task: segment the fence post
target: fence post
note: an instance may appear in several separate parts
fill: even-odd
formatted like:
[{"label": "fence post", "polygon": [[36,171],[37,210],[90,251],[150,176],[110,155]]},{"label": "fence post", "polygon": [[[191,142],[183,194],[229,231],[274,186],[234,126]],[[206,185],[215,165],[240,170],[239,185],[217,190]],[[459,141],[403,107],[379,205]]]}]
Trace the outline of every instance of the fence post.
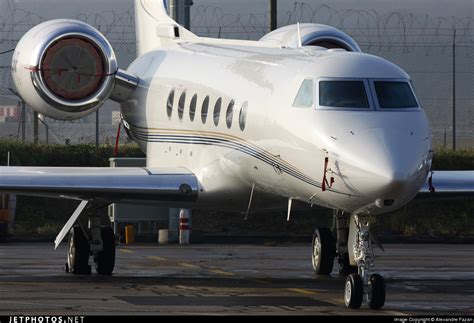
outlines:
[{"label": "fence post", "polygon": [[184,11],[184,26],[187,30],[191,30],[191,19],[190,8],[193,4],[193,1],[191,0],[185,0]]},{"label": "fence post", "polygon": [[37,144],[39,143],[39,117],[38,112],[34,111],[33,118],[33,131],[34,143]]},{"label": "fence post", "polygon": [[95,130],[95,143],[96,147],[99,147],[99,110],[96,111]]},{"label": "fence post", "polygon": [[269,0],[270,2],[270,27],[269,25],[270,31],[277,29],[277,0]]},{"label": "fence post", "polygon": [[21,101],[21,119],[22,125],[21,123],[22,133],[22,142],[25,143],[26,139],[26,104],[24,100],[22,98]]},{"label": "fence post", "polygon": [[457,30],[455,29],[454,28],[453,42],[452,51],[453,57],[452,64],[453,62],[452,89],[452,101],[453,99],[452,106],[453,104],[452,113],[452,128],[453,126],[452,133],[453,136],[452,141],[452,146],[453,150],[456,150],[456,34]]}]

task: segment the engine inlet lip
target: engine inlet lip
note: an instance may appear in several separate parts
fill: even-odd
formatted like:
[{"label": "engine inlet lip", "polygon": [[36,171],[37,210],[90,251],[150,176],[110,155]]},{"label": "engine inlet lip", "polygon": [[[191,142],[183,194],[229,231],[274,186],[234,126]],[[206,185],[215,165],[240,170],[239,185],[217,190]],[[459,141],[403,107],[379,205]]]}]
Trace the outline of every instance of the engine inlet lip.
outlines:
[{"label": "engine inlet lip", "polygon": [[[118,69],[117,61],[111,45],[100,32],[95,30],[93,27],[81,22],[76,22],[75,24],[61,28],[49,37],[36,48],[35,52],[37,53],[31,65],[33,66],[31,73],[32,82],[39,96],[55,109],[65,112],[83,112],[97,106],[108,97],[113,90],[114,86],[115,73]],[[67,100],[56,95],[49,89],[41,73],[42,61],[48,49],[54,44],[60,40],[66,38],[81,38],[93,44],[99,51],[104,61],[104,66],[105,76],[99,86],[98,90],[91,95],[82,99],[74,100]]]},{"label": "engine inlet lip", "polygon": [[[89,39],[78,36],[74,36],[72,37],[62,37],[54,42],[51,43],[45,50],[40,63],[39,71],[41,75],[41,79],[49,90],[56,96],[69,101],[78,101],[89,98],[94,95],[95,92],[102,87],[103,83],[106,81],[106,77],[109,73],[105,69],[107,60],[104,55],[102,49]],[[101,74],[103,75],[94,88],[91,85],[87,92],[91,92],[87,95],[84,95],[81,99],[75,98],[69,98],[56,92],[51,88],[52,86],[45,77],[47,73],[51,77],[52,72],[45,67],[50,66],[45,62],[50,59],[49,55],[51,50],[56,51],[61,50],[54,47],[65,41],[69,41],[72,40],[79,40],[83,42],[92,47],[95,51],[95,53],[91,53],[99,57],[100,61],[99,63],[101,68]],[[74,65],[69,69],[75,72],[78,70],[78,67]]]}]

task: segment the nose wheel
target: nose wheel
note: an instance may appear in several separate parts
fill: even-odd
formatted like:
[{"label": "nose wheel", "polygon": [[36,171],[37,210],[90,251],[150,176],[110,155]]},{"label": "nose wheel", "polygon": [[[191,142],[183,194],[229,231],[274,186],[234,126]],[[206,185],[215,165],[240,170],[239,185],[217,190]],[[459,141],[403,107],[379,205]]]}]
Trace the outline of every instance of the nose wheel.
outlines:
[{"label": "nose wheel", "polygon": [[346,306],[353,309],[357,309],[361,306],[363,299],[363,283],[360,275],[354,273],[347,276],[345,286],[344,297],[344,301]]},{"label": "nose wheel", "polygon": [[371,309],[378,309],[382,308],[385,302],[385,294],[386,296],[385,287],[385,282],[382,276],[378,274],[372,274],[369,279],[368,287],[368,292],[367,296],[368,304]]}]

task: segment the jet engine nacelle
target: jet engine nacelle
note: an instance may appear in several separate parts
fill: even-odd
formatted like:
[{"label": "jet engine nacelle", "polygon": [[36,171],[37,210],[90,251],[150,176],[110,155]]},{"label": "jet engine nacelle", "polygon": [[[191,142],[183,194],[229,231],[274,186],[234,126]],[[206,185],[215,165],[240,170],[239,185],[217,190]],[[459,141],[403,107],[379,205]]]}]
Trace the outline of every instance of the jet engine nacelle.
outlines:
[{"label": "jet engine nacelle", "polygon": [[59,19],[45,22],[34,27],[23,36],[16,47],[12,62],[12,75],[15,86],[22,98],[38,112],[52,118],[65,120],[78,119],[95,112],[110,95],[114,88],[116,74],[118,70],[116,58],[112,47],[105,37],[95,28],[85,23],[75,20]]},{"label": "jet engine nacelle", "polygon": [[[361,52],[361,50],[357,43],[349,36],[345,33],[338,29],[327,25],[308,23],[300,24],[301,45],[306,46],[318,46],[330,49],[337,48],[353,52]],[[298,47],[299,42],[298,39],[298,29],[297,25],[290,25],[275,30],[269,33],[260,39],[260,41],[267,42],[279,46],[294,48]]]}]

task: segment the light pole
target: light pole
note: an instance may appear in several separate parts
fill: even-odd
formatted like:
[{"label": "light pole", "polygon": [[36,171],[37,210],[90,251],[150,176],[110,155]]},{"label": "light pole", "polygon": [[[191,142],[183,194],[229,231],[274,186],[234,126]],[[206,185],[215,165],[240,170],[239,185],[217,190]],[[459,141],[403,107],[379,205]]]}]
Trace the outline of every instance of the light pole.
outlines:
[{"label": "light pole", "polygon": [[269,25],[270,31],[277,29],[277,0],[269,0],[270,2],[270,23]]}]

